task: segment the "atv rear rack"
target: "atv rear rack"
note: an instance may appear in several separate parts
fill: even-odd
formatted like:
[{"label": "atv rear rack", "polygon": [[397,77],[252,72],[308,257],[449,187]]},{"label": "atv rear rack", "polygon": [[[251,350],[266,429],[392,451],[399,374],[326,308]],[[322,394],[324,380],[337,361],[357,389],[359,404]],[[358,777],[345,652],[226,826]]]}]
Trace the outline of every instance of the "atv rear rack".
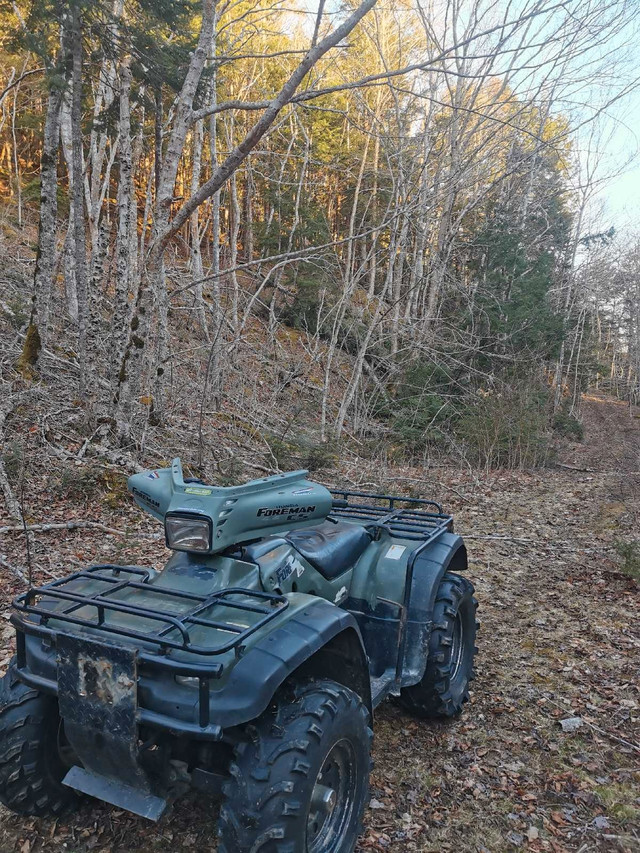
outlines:
[{"label": "atv rear rack", "polygon": [[[332,488],[331,493],[335,497],[331,517],[343,519],[385,528],[393,536],[428,544],[445,532],[453,530],[453,515],[444,513],[440,504],[430,500],[374,493],[359,492]],[[352,498],[367,498],[368,502],[350,502]],[[405,508],[398,504],[409,504]]]}]

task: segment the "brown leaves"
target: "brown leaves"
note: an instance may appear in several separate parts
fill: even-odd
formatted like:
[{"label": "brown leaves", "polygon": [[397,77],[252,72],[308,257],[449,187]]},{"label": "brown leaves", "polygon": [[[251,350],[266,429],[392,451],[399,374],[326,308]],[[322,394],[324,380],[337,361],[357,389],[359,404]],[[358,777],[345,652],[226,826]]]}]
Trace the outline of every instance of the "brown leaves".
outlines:
[{"label": "brown leaves", "polygon": [[[396,822],[391,821],[390,809],[369,812],[366,849],[450,853],[522,849],[550,853],[613,850],[606,834],[626,834],[624,822],[617,822],[613,804],[618,796],[637,814],[637,771],[630,780],[619,768],[638,767],[632,752],[589,726],[594,724],[629,741],[638,725],[637,644],[638,593],[630,597],[625,584],[599,583],[605,539],[595,540],[591,523],[607,482],[591,480],[583,490],[568,480],[580,475],[545,473],[541,476],[506,474],[491,495],[474,494],[477,504],[464,504],[456,520],[458,529],[526,537],[538,542],[529,548],[498,541],[470,541],[471,571],[481,605],[479,680],[474,685],[472,705],[459,720],[444,724],[432,721],[410,730],[408,718],[386,705],[379,712],[376,727],[376,781],[388,780],[395,789]],[[399,836],[405,789],[417,792],[412,801],[412,818],[426,823],[425,835],[408,843]],[[563,732],[559,721],[579,716],[585,724],[571,732]]]}]

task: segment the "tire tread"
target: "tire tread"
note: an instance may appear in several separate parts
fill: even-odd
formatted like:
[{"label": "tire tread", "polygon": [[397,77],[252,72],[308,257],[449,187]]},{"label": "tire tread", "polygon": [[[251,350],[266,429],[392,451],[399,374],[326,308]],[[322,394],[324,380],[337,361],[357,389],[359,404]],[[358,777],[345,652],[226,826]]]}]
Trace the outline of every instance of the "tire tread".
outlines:
[{"label": "tire tread", "polygon": [[71,789],[63,787],[50,766],[51,750],[57,748],[56,743],[51,744],[52,715],[57,716],[55,700],[25,685],[17,679],[12,665],[0,682],[0,801],[13,811],[24,815],[40,817],[62,815],[78,798]]},{"label": "tire tread", "polygon": [[[296,789],[298,784],[307,779],[311,766],[307,756],[341,712],[360,715],[370,745],[373,735],[369,722],[369,714],[358,696],[346,687],[326,680],[307,680],[292,684],[279,694],[271,708],[249,728],[254,743],[242,743],[236,750],[230,769],[230,777],[223,787],[224,802],[221,809],[218,829],[220,853],[298,853],[296,822],[303,807]],[[280,815],[274,822],[273,815],[264,812],[272,803]],[[362,813],[358,816],[357,835],[362,831]],[[362,802],[367,803],[368,775]],[[287,740],[272,747],[274,742],[286,735]]]},{"label": "tire tread", "polygon": [[[417,685],[402,689],[399,703],[412,714],[422,718],[441,717],[451,717],[460,713],[463,705],[469,698],[468,683],[459,697],[454,696],[450,689],[451,683],[449,665],[450,652],[452,645],[452,634],[453,622],[460,606],[470,606],[473,611],[474,636],[466,641],[474,643],[478,624],[475,618],[478,603],[474,595],[474,587],[467,579],[452,573],[445,573],[436,595],[427,664],[423,678]],[[475,671],[472,664],[466,680],[470,683],[475,677]],[[479,650],[473,644],[474,654]]]}]

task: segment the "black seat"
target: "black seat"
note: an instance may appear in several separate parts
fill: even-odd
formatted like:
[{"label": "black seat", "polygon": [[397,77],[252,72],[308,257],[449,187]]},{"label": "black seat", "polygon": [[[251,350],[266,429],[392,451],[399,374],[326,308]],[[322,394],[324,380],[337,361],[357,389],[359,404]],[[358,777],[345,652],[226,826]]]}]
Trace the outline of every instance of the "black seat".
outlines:
[{"label": "black seat", "polygon": [[298,552],[328,580],[332,580],[353,566],[372,541],[371,536],[364,527],[356,524],[324,522],[319,526],[292,531],[285,537]]}]

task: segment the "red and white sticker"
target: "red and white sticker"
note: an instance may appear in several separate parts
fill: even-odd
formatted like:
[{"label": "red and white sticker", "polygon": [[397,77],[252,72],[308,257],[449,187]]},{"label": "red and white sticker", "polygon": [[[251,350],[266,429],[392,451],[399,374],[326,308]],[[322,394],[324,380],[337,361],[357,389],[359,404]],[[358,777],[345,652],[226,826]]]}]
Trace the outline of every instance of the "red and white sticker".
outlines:
[{"label": "red and white sticker", "polygon": [[395,560],[399,560],[402,556],[406,550],[406,547],[398,544],[395,544],[390,546],[385,555],[385,558]]}]

